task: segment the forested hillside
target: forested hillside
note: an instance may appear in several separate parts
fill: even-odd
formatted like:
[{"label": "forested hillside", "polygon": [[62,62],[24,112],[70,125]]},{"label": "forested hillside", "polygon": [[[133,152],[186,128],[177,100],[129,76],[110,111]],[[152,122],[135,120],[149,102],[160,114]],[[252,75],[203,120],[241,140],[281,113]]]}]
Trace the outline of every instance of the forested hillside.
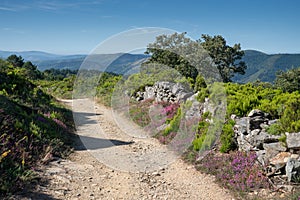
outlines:
[{"label": "forested hillside", "polygon": [[300,67],[300,54],[266,54],[262,52],[251,50],[246,50],[243,59],[247,65],[247,67],[245,75],[236,75],[233,80],[242,83],[253,82],[257,80],[260,80],[264,82],[274,82],[275,78],[276,78],[276,74],[279,70],[286,71],[290,69]]}]

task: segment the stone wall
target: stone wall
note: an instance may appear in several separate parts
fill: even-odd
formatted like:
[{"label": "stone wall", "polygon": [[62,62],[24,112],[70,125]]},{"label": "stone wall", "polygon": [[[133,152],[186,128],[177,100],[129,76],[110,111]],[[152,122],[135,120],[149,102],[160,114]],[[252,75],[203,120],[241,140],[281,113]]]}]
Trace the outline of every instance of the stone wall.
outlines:
[{"label": "stone wall", "polygon": [[[268,176],[277,175],[283,175],[288,177],[288,181],[290,181],[298,176],[300,177],[300,161],[299,157],[300,151],[300,133],[287,133],[279,135],[272,135],[267,132],[268,127],[273,124],[279,120],[271,120],[268,114],[256,109],[251,111],[247,117],[239,118],[233,115],[231,117],[236,123],[234,127],[235,137],[238,147],[240,151],[255,151],[258,157],[258,161],[266,168],[269,170]],[[286,142],[281,140],[286,136]]]},{"label": "stone wall", "polygon": [[[298,177],[300,178],[300,133],[288,133],[276,135],[270,135],[267,131],[270,126],[278,122],[278,120],[272,120],[269,114],[257,109],[250,111],[247,117],[240,118],[234,115],[230,117],[235,120],[234,133],[238,148],[241,151],[256,151],[258,162],[265,167],[268,176],[278,175],[287,177],[288,181],[292,181]],[[200,119],[202,113],[208,111],[214,114],[216,108],[211,106],[212,105],[207,97],[204,103],[199,103],[196,99],[197,94],[195,94],[189,89],[182,84],[178,83],[162,82],[157,82],[152,86],[146,86],[143,92],[139,91],[132,97],[139,101],[153,99],[158,102],[162,101],[173,102],[184,102],[189,99],[192,103],[190,109],[186,111],[185,118],[188,119]],[[285,141],[282,140],[286,137]]]},{"label": "stone wall", "polygon": [[158,101],[177,102],[183,102],[194,94],[192,90],[186,86],[180,83],[176,83],[166,82],[160,81],[162,82],[157,82],[152,86],[146,86],[144,92],[138,91],[140,92],[137,92],[133,98],[134,98],[138,101],[140,101],[148,99],[155,99],[155,101],[160,102]]}]

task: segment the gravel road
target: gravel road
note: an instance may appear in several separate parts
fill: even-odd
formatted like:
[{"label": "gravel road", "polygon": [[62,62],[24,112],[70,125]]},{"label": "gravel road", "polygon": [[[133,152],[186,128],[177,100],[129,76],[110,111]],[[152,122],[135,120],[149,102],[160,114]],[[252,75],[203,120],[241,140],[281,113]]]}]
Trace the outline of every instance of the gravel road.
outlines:
[{"label": "gravel road", "polygon": [[130,200],[153,199],[161,199],[180,200],[184,199],[193,200],[215,200],[219,199],[226,200],[230,200],[234,199],[228,191],[218,186],[214,181],[214,177],[197,171],[193,166],[184,162],[173,153],[155,139],[143,134],[142,130],[138,127],[122,117],[115,114],[109,109],[88,99],[79,99],[77,100],[62,100],[65,104],[72,105],[77,132],[80,137],[81,142],[76,146],[75,151],[68,160],[60,159],[49,163],[44,170],[43,175],[50,181],[47,183],[38,187],[38,192],[32,196],[32,199],[81,199],[85,200],[92,199],[126,199]]}]

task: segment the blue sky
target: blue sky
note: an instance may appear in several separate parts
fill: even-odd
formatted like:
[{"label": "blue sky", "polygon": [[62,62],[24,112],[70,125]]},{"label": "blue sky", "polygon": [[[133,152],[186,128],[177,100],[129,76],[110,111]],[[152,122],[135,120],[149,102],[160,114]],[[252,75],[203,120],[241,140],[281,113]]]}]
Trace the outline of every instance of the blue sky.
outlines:
[{"label": "blue sky", "polygon": [[300,13],[300,0],[187,0],[183,1],[175,0],[72,0],[0,0],[0,50],[21,51],[36,50],[62,54],[69,54],[88,53],[104,40],[109,37],[120,32],[135,28],[148,27],[158,27],[174,29],[180,32],[186,32],[193,38],[198,40],[202,34],[216,35],[221,34],[229,44],[240,43],[243,49],[254,49],[269,53],[300,53]]}]

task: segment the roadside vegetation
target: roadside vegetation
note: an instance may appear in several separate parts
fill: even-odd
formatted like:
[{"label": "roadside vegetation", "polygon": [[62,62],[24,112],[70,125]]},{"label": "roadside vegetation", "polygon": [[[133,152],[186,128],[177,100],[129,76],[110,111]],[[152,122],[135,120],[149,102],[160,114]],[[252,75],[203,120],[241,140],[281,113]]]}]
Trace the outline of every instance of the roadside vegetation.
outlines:
[{"label": "roadside vegetation", "polygon": [[29,62],[24,63],[22,57],[11,56],[6,60],[0,60],[0,175],[0,196],[5,196],[31,187],[33,182],[37,182],[39,178],[36,173],[40,165],[48,162],[56,157],[66,157],[71,151],[71,144],[68,135],[72,134],[74,128],[71,111],[65,108],[51,95],[45,92],[45,88],[41,87],[40,81],[44,81],[42,72],[38,71],[36,66]]}]

